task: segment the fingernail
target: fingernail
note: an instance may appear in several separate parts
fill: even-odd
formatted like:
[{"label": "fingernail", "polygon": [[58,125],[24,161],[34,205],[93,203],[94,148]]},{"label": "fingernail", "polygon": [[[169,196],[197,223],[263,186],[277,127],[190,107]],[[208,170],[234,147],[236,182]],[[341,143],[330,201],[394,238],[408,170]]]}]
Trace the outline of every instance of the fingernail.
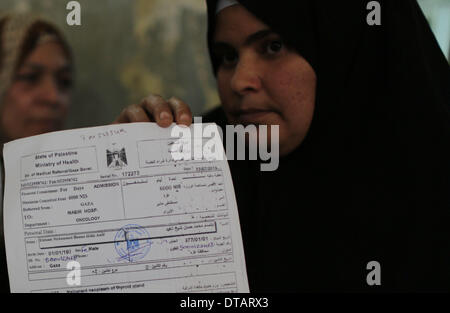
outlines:
[{"label": "fingernail", "polygon": [[191,121],[191,119],[188,114],[184,113],[180,116],[180,121],[183,122],[187,123]]},{"label": "fingernail", "polygon": [[162,120],[166,120],[170,119],[170,114],[168,112],[164,111],[160,113],[160,119]]}]

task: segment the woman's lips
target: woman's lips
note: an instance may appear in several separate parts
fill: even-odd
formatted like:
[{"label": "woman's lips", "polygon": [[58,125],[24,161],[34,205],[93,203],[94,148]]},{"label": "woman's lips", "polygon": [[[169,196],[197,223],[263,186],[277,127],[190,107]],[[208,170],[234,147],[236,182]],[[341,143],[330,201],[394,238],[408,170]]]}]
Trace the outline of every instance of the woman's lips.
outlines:
[{"label": "woman's lips", "polygon": [[236,117],[237,121],[243,124],[259,123],[266,120],[268,116],[275,113],[274,111],[270,110],[249,109],[251,110],[240,110],[232,114]]},{"label": "woman's lips", "polygon": [[40,118],[38,119],[33,119],[35,120],[31,121],[31,124],[41,128],[51,130],[55,129],[59,129],[61,124],[62,124],[62,119],[60,118]]}]

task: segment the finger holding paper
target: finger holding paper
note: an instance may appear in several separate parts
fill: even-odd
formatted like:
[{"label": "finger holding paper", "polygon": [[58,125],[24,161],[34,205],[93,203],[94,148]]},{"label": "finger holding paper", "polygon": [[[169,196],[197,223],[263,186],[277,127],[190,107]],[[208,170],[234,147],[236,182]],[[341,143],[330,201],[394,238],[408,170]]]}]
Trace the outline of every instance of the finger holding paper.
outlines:
[{"label": "finger holding paper", "polygon": [[114,124],[121,123],[146,122],[156,122],[161,127],[169,127],[173,122],[184,125],[189,126],[192,124],[192,114],[188,105],[180,99],[175,97],[172,97],[166,101],[162,96],[150,94],[149,96],[143,99],[139,105],[134,104],[126,107],[117,118],[114,122]]}]

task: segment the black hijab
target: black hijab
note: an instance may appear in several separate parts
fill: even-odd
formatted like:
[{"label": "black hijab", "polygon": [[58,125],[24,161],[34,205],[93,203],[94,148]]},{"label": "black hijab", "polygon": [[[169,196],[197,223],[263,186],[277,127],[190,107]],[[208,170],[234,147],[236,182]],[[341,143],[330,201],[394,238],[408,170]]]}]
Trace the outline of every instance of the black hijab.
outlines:
[{"label": "black hijab", "polygon": [[[333,1],[315,0],[281,1],[241,0],[243,6],[270,27],[311,64],[317,74],[316,107],[311,128],[305,140],[297,150],[281,160],[279,169],[275,172],[260,173],[257,163],[237,161],[230,162],[239,208],[251,291],[417,291],[450,290],[450,75],[449,66],[415,0],[378,1],[381,5],[381,26],[369,26],[366,22],[368,1]],[[381,264],[382,286],[370,287],[366,284],[367,263],[375,260]],[[214,72],[218,64],[211,52],[211,45],[215,22],[216,0],[208,0],[208,38]],[[220,123],[226,123],[224,115],[218,111],[208,116]]]}]

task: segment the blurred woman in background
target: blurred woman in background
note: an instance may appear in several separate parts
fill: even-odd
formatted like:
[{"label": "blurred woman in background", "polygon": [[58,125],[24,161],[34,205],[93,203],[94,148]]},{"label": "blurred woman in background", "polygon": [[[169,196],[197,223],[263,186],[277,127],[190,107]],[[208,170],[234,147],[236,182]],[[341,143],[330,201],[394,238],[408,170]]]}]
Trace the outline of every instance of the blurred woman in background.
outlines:
[{"label": "blurred woman in background", "polygon": [[[57,28],[49,22],[40,18],[24,14],[7,14],[0,19],[0,156],[2,156],[3,144],[12,140],[53,131],[61,130],[65,121],[70,103],[73,77],[73,63],[71,51],[65,39]],[[4,176],[2,158],[0,157],[0,168],[1,183],[0,190],[1,195],[0,206],[1,211],[0,236],[0,291],[9,293],[9,284],[6,265],[3,228],[3,188]]]}]

